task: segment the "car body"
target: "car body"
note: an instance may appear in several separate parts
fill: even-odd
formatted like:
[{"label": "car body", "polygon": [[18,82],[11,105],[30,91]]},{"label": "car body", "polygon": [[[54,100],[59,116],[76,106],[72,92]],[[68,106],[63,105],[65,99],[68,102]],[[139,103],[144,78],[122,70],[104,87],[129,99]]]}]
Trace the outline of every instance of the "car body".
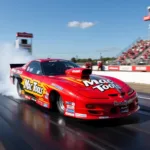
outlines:
[{"label": "car body", "polygon": [[48,58],[44,59],[39,59],[33,60],[25,64],[10,64],[10,77],[12,82],[15,86],[19,96],[27,100],[32,100],[36,103],[44,107],[49,108],[57,108],[60,114],[76,118],[91,120],[100,119],[119,118],[128,116],[135,112],[139,110],[138,100],[136,92],[128,85],[124,82],[116,78],[108,76],[94,75],[91,69],[83,68],[72,62],[67,60],[59,59],[53,59]]}]

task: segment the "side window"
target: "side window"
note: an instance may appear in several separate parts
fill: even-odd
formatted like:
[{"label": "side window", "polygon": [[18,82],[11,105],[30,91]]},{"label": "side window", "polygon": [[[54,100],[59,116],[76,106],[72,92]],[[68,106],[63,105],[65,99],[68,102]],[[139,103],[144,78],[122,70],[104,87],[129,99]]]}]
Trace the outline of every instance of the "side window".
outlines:
[{"label": "side window", "polygon": [[29,72],[33,74],[42,75],[42,71],[40,65],[40,63],[38,62],[31,62],[27,68],[27,72]]}]

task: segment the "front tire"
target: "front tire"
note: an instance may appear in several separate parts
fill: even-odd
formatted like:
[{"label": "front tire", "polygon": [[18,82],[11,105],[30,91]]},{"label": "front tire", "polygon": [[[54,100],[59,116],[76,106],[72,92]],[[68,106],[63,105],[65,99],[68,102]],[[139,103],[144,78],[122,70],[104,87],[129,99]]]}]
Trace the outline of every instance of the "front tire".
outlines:
[{"label": "front tire", "polygon": [[59,96],[56,103],[58,111],[59,111],[61,115],[64,115],[65,110],[64,101],[63,101],[61,96],[59,94]]}]

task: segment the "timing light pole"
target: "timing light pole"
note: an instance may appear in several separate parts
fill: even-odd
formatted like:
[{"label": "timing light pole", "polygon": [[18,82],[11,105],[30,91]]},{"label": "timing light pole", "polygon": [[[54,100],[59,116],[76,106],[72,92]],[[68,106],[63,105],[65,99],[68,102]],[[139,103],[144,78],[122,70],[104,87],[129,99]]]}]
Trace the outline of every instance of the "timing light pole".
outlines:
[{"label": "timing light pole", "polygon": [[[146,17],[145,15],[143,19],[145,20],[143,21],[150,21],[150,5],[148,8],[147,6],[148,14]],[[150,41],[150,23],[148,26],[148,38]]]}]

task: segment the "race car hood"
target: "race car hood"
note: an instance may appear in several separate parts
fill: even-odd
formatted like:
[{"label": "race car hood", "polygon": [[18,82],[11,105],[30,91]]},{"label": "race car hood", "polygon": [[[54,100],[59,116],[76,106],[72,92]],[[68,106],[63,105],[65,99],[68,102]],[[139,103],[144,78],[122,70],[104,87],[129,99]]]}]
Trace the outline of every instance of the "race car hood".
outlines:
[{"label": "race car hood", "polygon": [[115,82],[114,81],[104,77],[100,76],[91,75],[90,78],[90,80],[84,80],[82,81],[84,86],[85,87],[79,90],[79,94],[83,95],[84,96],[89,98],[102,99],[108,99],[109,97],[122,96],[125,94],[125,89]]},{"label": "race car hood", "polygon": [[78,91],[78,94],[88,98],[92,98],[99,99],[97,98],[106,99],[110,97],[108,96],[114,96],[123,95],[124,93],[124,88],[123,88],[116,83],[109,79],[99,76],[97,76],[91,75],[89,80],[80,80],[67,77],[65,79],[69,81],[67,82],[73,86],[75,86]]},{"label": "race car hood", "polygon": [[63,81],[72,87],[76,90],[78,95],[81,95],[88,98],[103,99],[107,99],[111,96],[123,96],[129,89],[129,88],[126,84],[121,81],[119,83],[116,79],[116,81],[108,77],[103,76],[93,75],[90,72],[90,70],[86,69],[86,71],[84,71],[84,77],[82,73],[84,69],[78,70],[80,69],[76,69],[74,70],[69,70],[69,73],[66,74],[66,76],[63,76],[59,77],[60,81],[59,82]]}]

